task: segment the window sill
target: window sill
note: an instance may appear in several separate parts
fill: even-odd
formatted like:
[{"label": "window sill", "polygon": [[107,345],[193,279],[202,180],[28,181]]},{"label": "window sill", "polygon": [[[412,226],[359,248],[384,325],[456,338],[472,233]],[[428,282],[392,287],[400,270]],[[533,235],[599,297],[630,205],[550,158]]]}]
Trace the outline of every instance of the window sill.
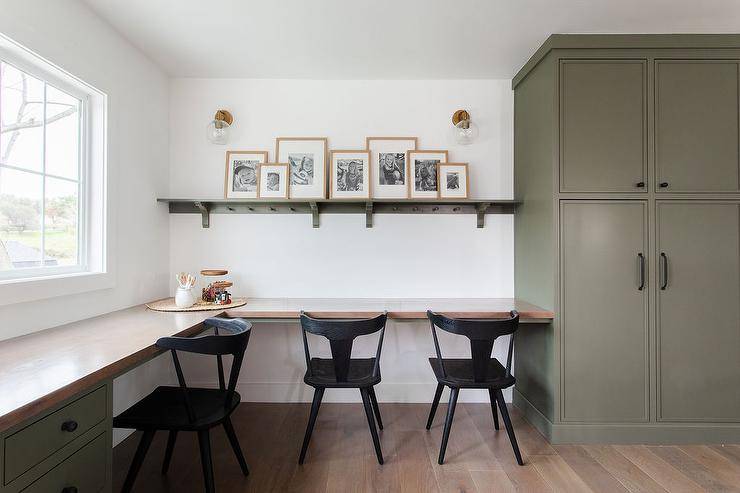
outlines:
[{"label": "window sill", "polygon": [[39,300],[110,288],[115,287],[115,278],[112,273],[92,272],[84,272],[80,273],[65,274],[27,279],[13,279],[0,281],[0,306]]}]

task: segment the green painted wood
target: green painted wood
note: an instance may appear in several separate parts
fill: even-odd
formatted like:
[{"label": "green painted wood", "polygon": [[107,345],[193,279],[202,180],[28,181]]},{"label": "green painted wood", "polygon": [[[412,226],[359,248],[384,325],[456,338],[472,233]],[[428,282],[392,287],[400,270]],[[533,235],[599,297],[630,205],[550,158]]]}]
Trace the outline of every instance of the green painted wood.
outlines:
[{"label": "green painted wood", "polygon": [[[514,143],[515,169],[515,196],[521,197],[522,205],[514,216],[515,230],[515,292],[517,296],[551,310],[555,310],[555,272],[556,266],[552,246],[557,237],[553,226],[554,204],[552,199],[554,178],[552,160],[557,144],[552,124],[556,109],[555,85],[556,63],[547,63],[540,65],[515,93]],[[522,395],[526,395],[542,414],[554,419],[556,403],[558,373],[555,358],[555,342],[552,324],[534,326],[532,331],[519,331],[516,336],[515,346],[514,371],[517,377],[517,388]]]},{"label": "green painted wood", "polygon": [[[86,432],[105,419],[108,413],[107,387],[103,386],[81,397],[73,402],[8,436],[4,440],[5,455],[4,470],[4,479],[6,485],[22,474]],[[72,432],[62,430],[62,424],[73,419],[79,426]]]},{"label": "green painted wood", "polygon": [[740,130],[738,126],[740,107],[738,96],[738,63],[733,61],[659,60],[655,62],[655,90],[656,94],[655,139],[656,181],[668,183],[668,187],[658,187],[657,191],[684,192],[737,191],[739,183],[740,149]]},{"label": "green painted wood", "polygon": [[564,192],[646,192],[647,175],[647,66],[645,60],[560,60],[560,190]]},{"label": "green painted wood", "polygon": [[515,75],[512,80],[512,89],[516,89],[542,61],[554,50],[583,50],[592,51],[617,50],[699,50],[716,49],[717,53],[730,49],[740,49],[740,34],[552,34],[529,59]]},{"label": "green painted wood", "polygon": [[619,422],[647,421],[648,415],[648,289],[639,290],[638,253],[647,254],[647,203],[642,201],[579,201],[562,201],[561,218],[562,401],[562,421]]},{"label": "green painted wood", "polygon": [[657,289],[658,323],[659,420],[740,421],[740,214],[736,203],[659,202],[657,206],[658,232],[657,245],[658,253],[664,252],[668,259],[668,282],[665,290]]},{"label": "green painted wood", "polygon": [[65,488],[74,486],[79,493],[94,493],[102,491],[106,484],[106,455],[109,447],[105,434],[101,434],[75,453],[22,491],[29,493],[40,493],[61,492]]}]

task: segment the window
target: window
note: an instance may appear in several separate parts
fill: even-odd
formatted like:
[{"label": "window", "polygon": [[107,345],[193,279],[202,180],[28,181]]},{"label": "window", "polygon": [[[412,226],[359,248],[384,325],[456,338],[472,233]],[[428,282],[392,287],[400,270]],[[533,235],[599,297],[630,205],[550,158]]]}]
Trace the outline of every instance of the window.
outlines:
[{"label": "window", "polygon": [[67,73],[0,36],[0,283],[42,277],[105,271],[105,152],[105,96]]}]

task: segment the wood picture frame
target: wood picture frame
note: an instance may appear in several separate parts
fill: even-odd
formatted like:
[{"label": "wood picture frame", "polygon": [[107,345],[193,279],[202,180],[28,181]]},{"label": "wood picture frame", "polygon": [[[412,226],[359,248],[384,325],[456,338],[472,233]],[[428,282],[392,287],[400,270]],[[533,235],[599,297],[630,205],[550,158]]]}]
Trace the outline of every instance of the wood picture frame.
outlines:
[{"label": "wood picture frame", "polygon": [[366,148],[370,153],[372,179],[371,184],[371,198],[408,198],[409,190],[407,181],[409,176],[409,168],[407,158],[407,152],[418,148],[418,137],[366,137]]},{"label": "wood picture frame", "polygon": [[289,167],[289,198],[312,199],[322,199],[326,198],[328,152],[328,137],[278,137],[276,140],[275,161],[279,163],[287,163]]},{"label": "wood picture frame", "polygon": [[[286,163],[264,163],[259,166],[258,185],[258,198],[263,199],[273,198],[282,199],[287,199],[289,196],[289,165]],[[277,187],[273,179],[277,176]]]},{"label": "wood picture frame", "polygon": [[347,199],[368,200],[370,196],[371,163],[369,150],[332,150],[330,161],[330,199]]},{"label": "wood picture frame", "polygon": [[[408,177],[409,199],[422,198],[433,199],[439,197],[438,174],[438,165],[448,161],[448,150],[415,150],[407,152],[407,160],[409,168]],[[434,184],[430,182],[430,177],[433,177]]]},{"label": "wood picture frame", "polygon": [[[226,151],[226,163],[224,183],[224,198],[257,198],[257,189],[258,185],[257,178],[259,165],[268,161],[268,152],[256,150],[243,150],[239,151]],[[251,190],[248,183],[252,180],[247,176],[242,178],[240,174],[248,173],[251,168],[254,178],[254,189]],[[235,168],[239,166],[244,166],[240,169]]]},{"label": "wood picture frame", "polygon": [[470,189],[469,180],[468,163],[453,163],[447,162],[438,164],[438,186],[440,199],[465,199],[469,198]]}]

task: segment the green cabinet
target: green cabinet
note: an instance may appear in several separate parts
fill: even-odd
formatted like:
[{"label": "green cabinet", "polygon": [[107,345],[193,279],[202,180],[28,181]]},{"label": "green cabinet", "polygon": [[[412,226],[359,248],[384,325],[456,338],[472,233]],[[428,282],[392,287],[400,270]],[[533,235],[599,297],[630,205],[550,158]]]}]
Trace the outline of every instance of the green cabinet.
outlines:
[{"label": "green cabinet", "polygon": [[514,166],[516,198],[522,202],[515,216],[515,296],[552,309],[556,315],[551,325],[516,333],[514,405],[554,443],[740,443],[740,35],[552,35],[514,78]]},{"label": "green cabinet", "polygon": [[647,251],[647,204],[642,201],[562,201],[561,206],[561,298],[563,351],[562,355],[563,389],[562,420],[567,421],[631,422],[648,420],[648,300],[646,255]]},{"label": "green cabinet", "polygon": [[657,349],[659,404],[658,418],[662,420],[740,421],[740,213],[737,203],[685,202],[658,202],[657,207],[658,234],[657,244],[660,279],[657,288]]},{"label": "green cabinet", "polygon": [[647,178],[647,68],[645,60],[586,60],[568,59],[560,61],[560,189],[564,192],[589,192],[645,191]]},{"label": "green cabinet", "polygon": [[738,62],[731,60],[655,60],[655,144],[656,186],[659,192],[738,192],[740,131],[738,124],[740,105],[738,99]]},{"label": "green cabinet", "polygon": [[62,462],[23,491],[25,493],[43,493],[73,491],[79,493],[97,493],[103,491],[106,486],[106,456],[109,452],[110,445],[106,439],[105,432],[84,446],[73,455]]}]

